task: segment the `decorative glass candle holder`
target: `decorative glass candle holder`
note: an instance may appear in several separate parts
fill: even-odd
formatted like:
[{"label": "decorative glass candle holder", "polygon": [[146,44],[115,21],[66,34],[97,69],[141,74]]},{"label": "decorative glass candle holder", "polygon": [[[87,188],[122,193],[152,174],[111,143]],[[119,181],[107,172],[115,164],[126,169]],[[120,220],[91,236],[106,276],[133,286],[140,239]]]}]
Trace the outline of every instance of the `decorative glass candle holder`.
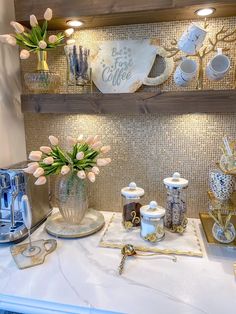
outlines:
[{"label": "decorative glass candle holder", "polygon": [[153,201],[148,205],[142,206],[140,210],[141,218],[141,237],[146,240],[150,242],[157,242],[163,239],[165,235],[164,226],[164,218],[166,210],[160,206],[154,201]]},{"label": "decorative glass candle holder", "polygon": [[51,93],[56,92],[60,85],[60,75],[56,73],[49,71],[49,69],[47,63],[47,51],[37,51],[37,56],[38,60],[37,67],[36,71],[27,73],[24,74],[25,83],[29,90],[38,93]]},{"label": "decorative glass candle holder", "polygon": [[167,201],[165,221],[165,227],[169,229],[173,232],[183,233],[186,228],[187,224],[186,211],[187,211],[186,204],[186,189],[188,186],[188,180],[181,178],[180,174],[176,172],[172,177],[165,178],[163,181],[167,190]]},{"label": "decorative glass candle holder", "polygon": [[36,71],[38,72],[33,72],[25,73],[24,77],[26,85],[30,91],[34,91],[36,93],[55,93],[58,88],[60,84],[60,76],[57,74],[53,72],[47,71]]},{"label": "decorative glass candle holder", "polygon": [[141,206],[142,206],[140,202],[142,197],[144,196],[144,189],[137,187],[136,183],[132,182],[131,182],[128,187],[125,187],[121,189],[122,201],[123,210],[122,214],[123,218],[123,224],[126,229],[131,229],[129,228],[140,226],[140,210]]}]

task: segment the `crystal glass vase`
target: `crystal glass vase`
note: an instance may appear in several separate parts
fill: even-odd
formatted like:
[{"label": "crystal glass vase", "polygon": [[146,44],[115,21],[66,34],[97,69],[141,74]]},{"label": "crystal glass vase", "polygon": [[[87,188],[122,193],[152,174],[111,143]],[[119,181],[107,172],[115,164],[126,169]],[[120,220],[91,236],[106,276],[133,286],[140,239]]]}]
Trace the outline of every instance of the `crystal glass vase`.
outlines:
[{"label": "crystal glass vase", "polygon": [[47,52],[45,51],[38,51],[37,54],[38,62],[36,71],[34,72],[25,73],[24,78],[26,85],[30,91],[32,91],[38,93],[50,93],[55,92],[58,88],[60,84],[60,76],[57,74],[53,72],[49,71],[49,69],[47,63]]},{"label": "crystal glass vase", "polygon": [[86,212],[88,208],[88,204],[86,186],[86,181],[82,180],[77,177],[76,173],[71,173],[64,176],[59,176],[56,181],[56,189],[55,194],[58,207],[62,216],[67,223],[74,224],[79,224],[84,217]]}]

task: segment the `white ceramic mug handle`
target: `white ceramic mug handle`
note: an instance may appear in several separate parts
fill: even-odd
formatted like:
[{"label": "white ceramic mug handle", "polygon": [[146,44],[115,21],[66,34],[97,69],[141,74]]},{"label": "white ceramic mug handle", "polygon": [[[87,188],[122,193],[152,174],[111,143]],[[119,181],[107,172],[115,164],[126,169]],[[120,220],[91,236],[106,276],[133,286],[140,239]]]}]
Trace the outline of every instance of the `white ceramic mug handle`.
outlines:
[{"label": "white ceramic mug handle", "polygon": [[223,53],[223,48],[217,48],[217,55],[222,55]]},{"label": "white ceramic mug handle", "polygon": [[163,83],[169,78],[172,73],[174,69],[174,62],[172,56],[171,58],[167,58],[167,53],[165,49],[159,46],[157,46],[156,56],[158,56],[162,57],[165,61],[165,69],[163,73],[155,77],[148,77],[144,78],[143,83],[144,85],[151,86],[159,85]]}]

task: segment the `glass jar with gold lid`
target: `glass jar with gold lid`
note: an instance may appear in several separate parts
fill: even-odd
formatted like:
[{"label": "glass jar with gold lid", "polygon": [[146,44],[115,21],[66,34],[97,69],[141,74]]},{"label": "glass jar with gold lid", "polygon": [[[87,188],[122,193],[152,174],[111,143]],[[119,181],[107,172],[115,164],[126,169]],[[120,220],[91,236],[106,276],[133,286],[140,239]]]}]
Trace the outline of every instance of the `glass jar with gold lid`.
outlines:
[{"label": "glass jar with gold lid", "polygon": [[122,213],[122,221],[125,228],[128,229],[140,226],[140,209],[142,205],[141,204],[141,199],[144,195],[144,189],[137,186],[135,182],[131,182],[128,186],[121,189],[122,201],[122,208],[123,206]]},{"label": "glass jar with gold lid", "polygon": [[157,204],[157,202],[153,201],[151,201],[149,205],[142,206],[140,210],[141,220],[141,237],[146,240],[150,242],[157,242],[163,239],[165,235],[164,227],[164,223],[165,209]]},{"label": "glass jar with gold lid", "polygon": [[187,209],[186,202],[186,193],[188,185],[188,180],[180,177],[182,176],[177,172],[175,172],[172,177],[168,177],[163,180],[163,182],[167,190],[167,202],[166,206],[165,227],[173,232],[182,233],[185,231],[187,224],[187,220],[186,213]]}]

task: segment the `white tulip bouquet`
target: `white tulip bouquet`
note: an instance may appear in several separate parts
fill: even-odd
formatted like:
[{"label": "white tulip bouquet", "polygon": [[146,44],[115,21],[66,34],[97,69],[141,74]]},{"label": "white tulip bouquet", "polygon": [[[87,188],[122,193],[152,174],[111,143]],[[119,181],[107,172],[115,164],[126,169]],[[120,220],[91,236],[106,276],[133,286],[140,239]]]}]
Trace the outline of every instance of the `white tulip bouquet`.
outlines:
[{"label": "white tulip bouquet", "polygon": [[52,10],[49,8],[47,8],[44,14],[44,23],[40,26],[35,15],[30,15],[30,20],[31,30],[25,29],[24,26],[17,22],[13,21],[9,24],[15,29],[15,34],[8,34],[0,35],[0,42],[7,43],[13,46],[17,44],[25,48],[21,50],[20,55],[20,59],[28,59],[30,55],[30,52],[34,52],[54,49],[58,46],[60,46],[65,37],[68,37],[72,35],[74,31],[71,27],[63,32],[53,35],[47,36],[48,21],[52,20]]},{"label": "white tulip bouquet", "polygon": [[60,174],[65,175],[69,173],[77,173],[78,178],[82,179],[88,178],[91,182],[95,182],[96,176],[100,173],[99,167],[108,165],[112,160],[109,158],[98,158],[101,154],[105,154],[110,151],[110,146],[103,146],[98,136],[90,136],[85,140],[83,140],[83,135],[81,135],[76,139],[70,136],[67,137],[67,141],[71,148],[70,151],[63,150],[59,145],[59,141],[57,137],[51,135],[49,136],[50,146],[41,146],[39,151],[33,151],[29,153],[29,158],[32,162],[29,163],[27,168],[24,169],[25,172],[33,175],[37,179],[35,183],[37,185],[41,185],[45,184],[47,180],[46,177],[55,174]]}]

